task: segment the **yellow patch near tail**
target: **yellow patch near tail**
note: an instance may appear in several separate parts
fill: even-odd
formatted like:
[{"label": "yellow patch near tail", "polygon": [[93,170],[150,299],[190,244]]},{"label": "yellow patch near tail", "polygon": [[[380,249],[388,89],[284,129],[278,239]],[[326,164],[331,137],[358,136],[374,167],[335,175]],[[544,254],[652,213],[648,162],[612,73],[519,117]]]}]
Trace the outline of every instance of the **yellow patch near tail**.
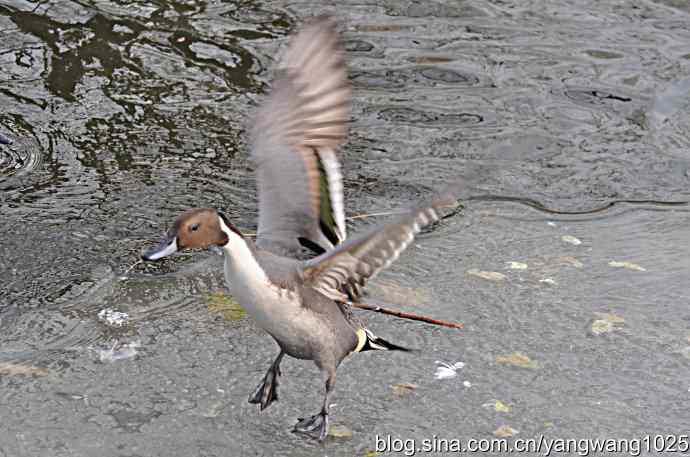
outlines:
[{"label": "yellow patch near tail", "polygon": [[368,339],[366,333],[364,329],[361,328],[357,330],[356,334],[358,339],[358,343],[356,347],[353,352],[360,352],[365,345]]}]

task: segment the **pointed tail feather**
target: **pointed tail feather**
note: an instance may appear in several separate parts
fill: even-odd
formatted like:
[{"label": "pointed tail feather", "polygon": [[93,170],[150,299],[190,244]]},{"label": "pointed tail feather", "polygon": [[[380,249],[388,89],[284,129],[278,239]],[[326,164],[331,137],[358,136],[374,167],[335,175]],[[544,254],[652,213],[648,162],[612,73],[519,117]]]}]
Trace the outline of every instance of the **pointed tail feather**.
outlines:
[{"label": "pointed tail feather", "polygon": [[413,349],[407,348],[390,342],[374,335],[369,329],[361,329],[357,331],[358,340],[358,344],[354,351],[355,352],[362,352],[370,350],[393,350],[409,352],[416,351]]}]

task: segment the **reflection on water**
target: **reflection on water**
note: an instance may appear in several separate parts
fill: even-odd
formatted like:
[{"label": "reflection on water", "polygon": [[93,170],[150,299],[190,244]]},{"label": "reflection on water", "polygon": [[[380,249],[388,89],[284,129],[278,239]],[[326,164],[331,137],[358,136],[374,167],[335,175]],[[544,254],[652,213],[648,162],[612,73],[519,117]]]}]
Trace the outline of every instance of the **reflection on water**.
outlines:
[{"label": "reflection on water", "polygon": [[[690,95],[687,76],[690,11],[684,2],[548,2],[348,2],[325,8],[320,2],[98,1],[4,1],[0,6],[0,323],[1,455],[91,455],[94,441],[109,455],[321,455],[369,455],[377,433],[406,437],[488,438],[505,425],[523,437],[628,437],[685,431],[690,373],[687,278],[689,269]],[[270,69],[286,35],[306,17],[331,11],[343,21],[355,96],[351,138],[343,153],[348,214],[392,210],[461,175],[476,183],[464,211],[434,227],[371,287],[372,295],[408,310],[466,324],[460,332],[374,315],[362,315],[381,334],[425,351],[409,358],[399,354],[352,357],[340,371],[335,420],[353,433],[320,446],[288,433],[296,418],[288,416],[321,395],[313,366],[286,362],[281,402],[261,415],[245,401],[275,352],[268,338],[247,319],[226,321],[208,302],[224,288],[217,255],[183,255],[159,265],[135,264],[142,247],[156,239],[174,215],[191,206],[222,207],[246,232],[255,230],[256,196],[244,131],[270,80]],[[461,378],[435,380],[436,360],[464,361]],[[111,326],[97,316],[105,310],[130,316],[122,326]],[[375,217],[352,220],[352,233],[375,221]],[[416,385],[400,396],[394,385]]]}]

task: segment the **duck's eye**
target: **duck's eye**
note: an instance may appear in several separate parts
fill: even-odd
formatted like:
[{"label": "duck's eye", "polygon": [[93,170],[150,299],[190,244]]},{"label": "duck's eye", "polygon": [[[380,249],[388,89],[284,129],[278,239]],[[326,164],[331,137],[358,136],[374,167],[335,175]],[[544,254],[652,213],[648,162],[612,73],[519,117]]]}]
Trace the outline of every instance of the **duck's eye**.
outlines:
[{"label": "duck's eye", "polygon": [[190,231],[197,231],[199,229],[200,225],[199,223],[196,223],[190,226]]}]

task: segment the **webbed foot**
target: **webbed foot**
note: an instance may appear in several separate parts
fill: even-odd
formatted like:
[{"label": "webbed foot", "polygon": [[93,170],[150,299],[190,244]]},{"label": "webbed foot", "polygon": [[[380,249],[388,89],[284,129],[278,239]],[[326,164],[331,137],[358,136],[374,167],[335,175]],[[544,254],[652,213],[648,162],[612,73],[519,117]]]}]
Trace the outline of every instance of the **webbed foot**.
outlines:
[{"label": "webbed foot", "polygon": [[281,374],[278,362],[274,363],[269,369],[261,382],[250,397],[249,396],[248,402],[254,404],[260,404],[260,410],[262,411],[275,401],[279,399],[277,393],[279,383],[278,379]]},{"label": "webbed foot", "polygon": [[323,441],[327,437],[329,425],[328,413],[322,412],[307,418],[299,419],[299,422],[294,426],[293,432],[302,433],[318,439],[319,441]]}]

